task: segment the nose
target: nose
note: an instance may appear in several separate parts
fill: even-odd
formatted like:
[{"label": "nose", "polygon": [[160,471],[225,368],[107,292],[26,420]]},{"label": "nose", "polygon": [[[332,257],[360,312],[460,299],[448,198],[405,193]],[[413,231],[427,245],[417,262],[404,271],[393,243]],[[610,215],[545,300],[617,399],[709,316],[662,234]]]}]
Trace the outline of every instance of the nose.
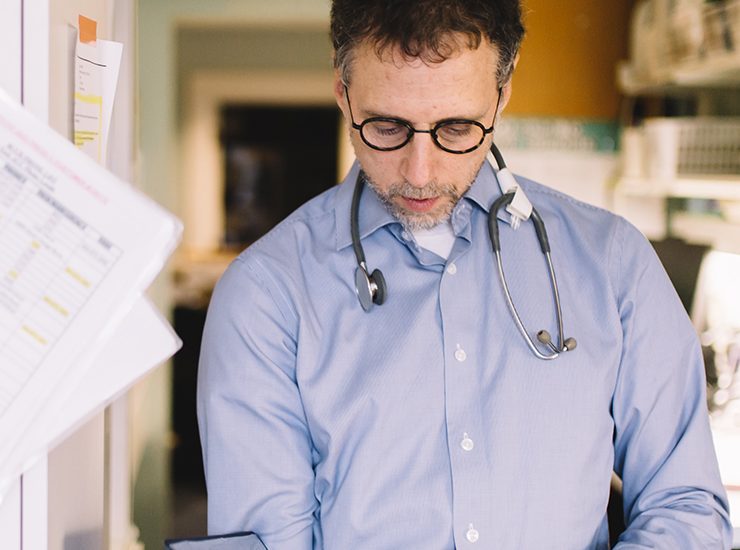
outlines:
[{"label": "nose", "polygon": [[437,148],[429,134],[417,133],[404,148],[405,156],[402,163],[402,176],[412,185],[420,188],[425,186],[431,181],[433,172],[433,162]]}]

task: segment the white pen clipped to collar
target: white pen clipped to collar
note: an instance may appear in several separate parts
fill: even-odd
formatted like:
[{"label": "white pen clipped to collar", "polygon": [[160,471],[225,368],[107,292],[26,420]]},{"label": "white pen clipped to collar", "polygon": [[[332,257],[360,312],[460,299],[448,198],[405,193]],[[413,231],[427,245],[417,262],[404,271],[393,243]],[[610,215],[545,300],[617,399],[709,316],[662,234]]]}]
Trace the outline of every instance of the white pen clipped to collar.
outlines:
[{"label": "white pen clipped to collar", "polygon": [[497,180],[502,193],[514,192],[514,197],[510,204],[505,207],[506,211],[511,215],[511,227],[516,230],[522,221],[528,220],[532,211],[532,205],[508,168],[509,167],[498,168],[493,154],[490,151],[486,157],[496,173]]}]

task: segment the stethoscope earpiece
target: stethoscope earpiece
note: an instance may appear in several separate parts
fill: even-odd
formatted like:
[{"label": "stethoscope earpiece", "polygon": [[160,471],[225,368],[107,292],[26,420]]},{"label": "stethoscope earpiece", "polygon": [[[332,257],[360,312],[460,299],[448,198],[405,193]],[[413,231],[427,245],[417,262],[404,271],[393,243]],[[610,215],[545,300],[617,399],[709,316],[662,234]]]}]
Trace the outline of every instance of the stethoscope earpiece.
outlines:
[{"label": "stethoscope earpiece", "polygon": [[576,348],[577,344],[576,340],[571,337],[565,339],[560,350],[553,344],[551,336],[548,331],[543,329],[539,331],[536,335],[538,341],[547,346],[556,354],[567,351],[571,351]]}]

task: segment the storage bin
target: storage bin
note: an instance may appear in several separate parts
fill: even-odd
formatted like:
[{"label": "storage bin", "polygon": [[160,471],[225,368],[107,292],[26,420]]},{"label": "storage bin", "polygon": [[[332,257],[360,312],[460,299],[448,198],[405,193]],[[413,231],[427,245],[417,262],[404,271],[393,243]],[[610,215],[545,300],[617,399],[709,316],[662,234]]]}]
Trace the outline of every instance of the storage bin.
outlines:
[{"label": "storage bin", "polygon": [[646,119],[644,126],[645,158],[645,170],[648,177],[668,179],[683,175],[733,175],[740,174],[740,117],[697,117],[681,118],[658,118]]}]

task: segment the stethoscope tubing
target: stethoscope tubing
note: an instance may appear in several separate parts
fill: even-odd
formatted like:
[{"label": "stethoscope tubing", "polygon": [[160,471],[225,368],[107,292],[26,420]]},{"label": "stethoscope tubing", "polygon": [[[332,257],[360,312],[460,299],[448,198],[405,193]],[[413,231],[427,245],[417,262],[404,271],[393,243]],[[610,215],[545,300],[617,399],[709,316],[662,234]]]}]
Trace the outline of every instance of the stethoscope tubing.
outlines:
[{"label": "stethoscope tubing", "polygon": [[527,345],[535,356],[544,360],[553,360],[560,354],[556,352],[550,355],[546,355],[539,351],[534,342],[528,333],[523,323],[513,302],[504,273],[500,251],[494,251],[499,278],[503,289],[508,308],[512,316],[519,331],[523,336]]},{"label": "stethoscope tubing", "polygon": [[359,234],[359,207],[361,195],[364,188],[364,184],[361,180],[362,176],[359,173],[352,198],[350,227],[352,240],[352,244],[358,265],[367,273],[366,261]]},{"label": "stethoscope tubing", "polygon": [[[559,344],[558,349],[561,351],[566,351],[564,339],[563,319],[558,286],[550,252],[548,250],[545,255],[546,260],[550,274],[553,295],[556,308],[559,339]],[[555,356],[559,355],[560,351],[555,351],[556,355]]]},{"label": "stethoscope tubing", "polygon": [[498,211],[513,200],[514,192],[512,191],[501,196],[492,204],[489,214],[488,222],[489,236],[496,261],[498,274],[508,307],[517,327],[524,338],[531,351],[539,358],[545,360],[551,360],[557,358],[561,352],[565,350],[564,345],[562,314],[558,285],[551,257],[549,241],[544,223],[537,210],[533,207],[530,215],[541,250],[546,260],[555,306],[559,334],[557,349],[554,345],[548,344],[553,354],[544,354],[537,347],[526,329],[514,303],[508,286],[503,267],[500,238],[498,226]]},{"label": "stethoscope tubing", "polygon": [[[498,210],[511,203],[517,190],[513,190],[505,193],[492,203],[488,216],[488,231],[496,262],[498,274],[508,308],[520,333],[524,338],[527,345],[535,356],[543,360],[551,360],[559,357],[561,353],[576,348],[576,342],[574,338],[565,339],[561,303],[558,284],[553,265],[549,241],[544,223],[537,210],[532,206],[530,218],[534,225],[536,235],[547,265],[556,312],[558,331],[558,345],[553,344],[549,333],[545,330],[540,330],[536,335],[541,344],[548,347],[553,353],[546,354],[539,349],[526,329],[513,301],[504,272],[498,223]],[[366,312],[372,308],[373,303],[380,305],[385,301],[387,294],[387,286],[382,272],[378,269],[369,273],[359,234],[359,203],[364,184],[361,171],[357,177],[352,200],[350,216],[352,243],[357,263],[355,274],[355,289],[361,305]],[[507,169],[505,163],[495,144],[492,144],[492,152],[500,171]]]}]

